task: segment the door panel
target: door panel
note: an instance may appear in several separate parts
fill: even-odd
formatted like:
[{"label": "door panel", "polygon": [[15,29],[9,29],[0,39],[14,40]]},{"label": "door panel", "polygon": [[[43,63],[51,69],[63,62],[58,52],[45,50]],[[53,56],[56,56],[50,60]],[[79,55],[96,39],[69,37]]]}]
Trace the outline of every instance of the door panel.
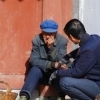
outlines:
[{"label": "door panel", "polygon": [[42,1],[34,0],[21,0],[23,1],[15,0],[6,0],[4,1],[0,1],[0,39],[0,52],[0,73],[3,74],[24,74],[25,70],[25,63],[29,57],[31,48],[31,41],[34,36],[39,32],[39,25],[42,19]]},{"label": "door panel", "polygon": [[[3,80],[9,83],[11,87],[11,88],[20,89],[22,86],[24,82],[25,75],[27,64],[30,54],[32,46],[31,41],[35,36],[41,32],[40,27],[39,28],[41,21],[42,21],[46,19],[54,19],[59,25],[59,32],[64,35],[63,30],[64,25],[72,16],[72,1],[70,0],[0,0],[0,80]],[[69,41],[69,45],[68,50],[69,52],[71,49],[71,45]]]},{"label": "door panel", "polygon": [[30,55],[31,47],[31,41],[34,37],[38,33],[40,32],[39,25],[42,20],[42,1],[40,0],[3,0],[5,1],[0,0],[0,80],[2,80],[6,81],[10,84],[12,88],[20,88],[24,81],[24,76],[26,69],[27,61]]}]

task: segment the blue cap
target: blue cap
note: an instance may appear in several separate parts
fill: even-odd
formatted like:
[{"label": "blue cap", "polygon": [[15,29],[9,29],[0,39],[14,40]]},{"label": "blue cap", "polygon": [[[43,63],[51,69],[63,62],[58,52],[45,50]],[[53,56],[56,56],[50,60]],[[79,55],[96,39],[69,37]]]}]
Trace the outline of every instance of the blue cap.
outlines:
[{"label": "blue cap", "polygon": [[57,32],[58,28],[58,25],[55,21],[51,20],[47,20],[43,21],[40,25],[40,29],[41,27],[42,31],[51,33],[56,32]]}]

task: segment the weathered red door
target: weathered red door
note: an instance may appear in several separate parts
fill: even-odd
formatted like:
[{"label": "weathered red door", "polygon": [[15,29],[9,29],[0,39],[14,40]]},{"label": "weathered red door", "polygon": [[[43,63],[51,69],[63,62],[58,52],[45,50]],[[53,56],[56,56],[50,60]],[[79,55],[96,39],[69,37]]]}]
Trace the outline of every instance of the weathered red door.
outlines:
[{"label": "weathered red door", "polygon": [[[24,81],[25,74],[27,63],[27,61],[30,55],[31,47],[31,41],[34,37],[35,35],[39,34],[41,30],[40,30],[39,26],[41,22],[42,21],[46,19],[53,19],[58,22],[59,26],[59,32],[63,34],[63,28],[65,24],[72,16],[72,1],[70,0],[0,0],[0,80],[2,80],[8,82],[13,89],[19,89],[21,88]],[[68,51],[70,51],[71,47],[69,41]]]}]

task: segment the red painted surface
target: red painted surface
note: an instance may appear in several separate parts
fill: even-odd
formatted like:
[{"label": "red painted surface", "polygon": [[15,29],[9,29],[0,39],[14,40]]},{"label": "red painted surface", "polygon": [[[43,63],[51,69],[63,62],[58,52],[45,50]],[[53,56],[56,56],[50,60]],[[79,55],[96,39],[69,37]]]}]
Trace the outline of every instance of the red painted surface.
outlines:
[{"label": "red painted surface", "polygon": [[[72,0],[43,0],[43,20],[48,19],[53,19],[59,24],[59,28],[58,32],[62,34],[67,38],[63,31],[63,29],[65,25],[67,22],[68,21],[72,18]],[[71,43],[69,40],[68,47],[68,52],[71,51],[72,48]]]},{"label": "red painted surface", "polygon": [[[23,84],[24,78],[22,80],[22,75],[26,74],[25,73],[26,67],[26,63],[30,55],[31,47],[32,44],[31,43],[32,37],[33,39],[35,35],[40,32],[39,25],[42,19],[42,1],[36,0],[3,0],[5,1],[0,0],[0,77],[1,75],[0,80],[2,80],[6,81],[14,88],[18,87],[19,88]],[[15,75],[15,77],[12,76]]]},{"label": "red painted surface", "polygon": [[[31,41],[34,37],[36,35],[40,33],[40,29],[39,26],[42,20],[49,19],[53,19],[58,22],[59,26],[59,32],[64,35],[63,30],[63,28],[65,24],[72,16],[72,1],[70,0],[0,0],[0,80],[3,80],[9,83],[12,88],[19,89],[22,87],[24,80],[27,63],[27,61],[30,55],[31,48],[32,46]],[[68,46],[68,53],[71,49],[71,44],[69,41]]]}]

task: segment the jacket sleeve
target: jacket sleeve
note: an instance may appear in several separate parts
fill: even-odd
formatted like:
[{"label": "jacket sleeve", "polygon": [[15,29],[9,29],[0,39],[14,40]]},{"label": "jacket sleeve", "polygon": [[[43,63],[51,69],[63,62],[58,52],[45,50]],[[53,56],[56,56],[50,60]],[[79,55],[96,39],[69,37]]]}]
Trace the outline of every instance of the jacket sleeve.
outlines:
[{"label": "jacket sleeve", "polygon": [[38,44],[36,42],[32,41],[32,49],[29,61],[32,66],[36,66],[40,68],[41,70],[46,71],[45,66],[46,68],[46,65],[49,61],[48,62],[46,58],[41,59],[40,52],[40,50],[38,49],[40,49]]},{"label": "jacket sleeve", "polygon": [[68,40],[64,38],[61,42],[61,39],[58,45],[60,45],[59,49],[56,51],[56,54],[55,59],[57,59],[57,61],[58,61],[64,57],[67,53],[67,46]]},{"label": "jacket sleeve", "polygon": [[90,51],[86,51],[82,53],[79,57],[78,61],[76,61],[76,63],[72,69],[62,70],[64,69],[58,70],[57,75],[60,77],[64,77],[65,76],[79,78],[83,77],[87,74],[90,69],[91,71],[91,69],[94,65],[96,61],[95,55]]}]

